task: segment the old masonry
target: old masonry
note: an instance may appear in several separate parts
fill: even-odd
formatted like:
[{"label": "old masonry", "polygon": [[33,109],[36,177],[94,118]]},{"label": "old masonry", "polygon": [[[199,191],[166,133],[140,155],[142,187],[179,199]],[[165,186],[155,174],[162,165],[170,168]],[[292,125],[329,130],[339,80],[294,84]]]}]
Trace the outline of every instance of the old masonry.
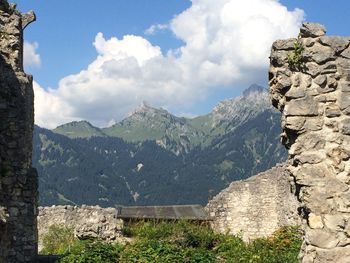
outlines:
[{"label": "old masonry", "polygon": [[23,72],[23,29],[36,18],[33,12],[22,14],[15,10],[15,5],[10,5],[4,0],[0,0],[0,120],[0,239],[0,263],[25,262],[31,262],[37,254],[37,231],[36,227],[37,203],[37,171],[31,167],[33,120],[33,98],[32,77]]},{"label": "old masonry", "polygon": [[269,75],[270,92],[273,105],[282,112],[282,143],[287,147],[289,154],[289,164],[288,169],[293,176],[296,187],[296,194],[301,204],[299,211],[303,219],[303,227],[305,232],[303,245],[300,258],[303,263],[330,262],[345,263],[350,261],[350,109],[350,37],[325,36],[326,29],[320,24],[304,23],[297,39],[278,40],[273,44],[270,59],[271,61]]}]

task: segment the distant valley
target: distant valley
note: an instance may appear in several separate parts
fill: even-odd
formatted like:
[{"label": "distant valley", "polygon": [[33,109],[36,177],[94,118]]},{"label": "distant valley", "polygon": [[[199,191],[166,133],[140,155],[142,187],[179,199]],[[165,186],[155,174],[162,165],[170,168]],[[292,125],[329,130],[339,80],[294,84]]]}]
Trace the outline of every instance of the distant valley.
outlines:
[{"label": "distant valley", "polygon": [[156,109],[146,104],[142,105],[128,117],[111,127],[100,129],[85,121],[67,123],[52,130],[35,127],[33,149],[33,166],[37,168],[39,176],[40,205],[67,204],[86,204],[103,206],[128,205],[206,204],[209,198],[227,186],[232,181],[246,178],[271,167],[276,163],[284,161],[287,155],[285,149],[279,144],[280,124],[280,113],[272,108],[266,89],[253,84],[242,96],[220,102],[209,114],[191,119],[175,116],[163,109]]}]

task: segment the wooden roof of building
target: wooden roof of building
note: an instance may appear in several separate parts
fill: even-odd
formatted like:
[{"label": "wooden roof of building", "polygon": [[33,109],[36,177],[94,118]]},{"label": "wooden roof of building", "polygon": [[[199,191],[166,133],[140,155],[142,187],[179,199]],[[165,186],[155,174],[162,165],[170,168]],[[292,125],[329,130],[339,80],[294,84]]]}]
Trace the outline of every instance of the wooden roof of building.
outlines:
[{"label": "wooden roof of building", "polygon": [[203,206],[199,205],[174,205],[172,206],[137,206],[121,207],[117,207],[117,218],[126,219],[181,219],[194,220],[205,221],[209,220],[209,214],[205,211]]}]

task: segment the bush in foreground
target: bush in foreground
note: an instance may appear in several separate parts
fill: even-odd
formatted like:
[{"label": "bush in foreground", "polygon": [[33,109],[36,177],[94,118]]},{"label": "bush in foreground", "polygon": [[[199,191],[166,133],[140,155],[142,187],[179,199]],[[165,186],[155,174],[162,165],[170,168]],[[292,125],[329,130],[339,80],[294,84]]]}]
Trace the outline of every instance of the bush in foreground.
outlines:
[{"label": "bush in foreground", "polygon": [[51,225],[48,232],[43,238],[42,243],[43,241],[43,248],[41,252],[43,254],[63,254],[77,241],[74,237],[73,229],[72,228],[68,228],[60,225]]},{"label": "bush in foreground", "polygon": [[84,241],[79,241],[75,243],[71,249],[59,262],[64,263],[114,263],[118,262],[119,256],[123,246],[109,244],[105,242],[97,241],[86,240]]},{"label": "bush in foreground", "polygon": [[[301,244],[300,233],[297,227],[284,227],[275,232],[271,237],[257,239],[248,244],[243,242],[240,237],[215,233],[209,226],[182,221],[174,222],[159,222],[149,221],[130,224],[126,229],[126,233],[134,239],[131,243],[124,245],[116,244],[114,245],[99,241],[80,241],[76,240],[70,248],[70,251],[64,254],[60,262],[66,263],[70,262],[75,263],[94,262],[98,263],[121,262],[125,263],[134,262],[146,263],[151,262],[159,262],[210,263],[214,262],[251,263],[296,263]],[[58,245],[50,244],[51,247],[58,247]]]}]

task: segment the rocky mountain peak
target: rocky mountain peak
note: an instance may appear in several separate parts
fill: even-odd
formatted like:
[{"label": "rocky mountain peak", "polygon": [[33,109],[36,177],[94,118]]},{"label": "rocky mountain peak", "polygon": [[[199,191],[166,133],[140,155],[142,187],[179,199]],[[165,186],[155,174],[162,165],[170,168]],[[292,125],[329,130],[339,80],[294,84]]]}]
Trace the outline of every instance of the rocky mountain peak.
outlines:
[{"label": "rocky mountain peak", "polygon": [[252,94],[255,93],[266,93],[267,91],[265,87],[264,89],[264,87],[257,84],[252,84],[249,88],[245,89],[242,94],[243,94],[243,97],[247,97]]},{"label": "rocky mountain peak", "polygon": [[158,108],[160,109],[151,106],[148,102],[144,101],[130,113],[129,116],[130,117],[136,114],[154,113],[160,111],[166,111],[161,108]]},{"label": "rocky mountain peak", "polygon": [[225,100],[221,102],[214,108],[212,113],[215,121],[215,123],[219,122],[223,120],[228,120],[239,119],[243,120],[255,115],[267,109],[272,109],[268,92],[264,87],[254,84],[247,89],[243,91],[242,95],[234,98]]},{"label": "rocky mountain peak", "polygon": [[146,101],[142,101],[142,103],[137,107],[135,109],[133,113],[142,112],[149,111],[154,109],[156,108],[154,108]]},{"label": "rocky mountain peak", "polygon": [[88,127],[95,128],[91,123],[85,120],[81,120],[79,121],[74,121],[57,126],[54,130],[66,129],[73,128],[84,128]]}]

